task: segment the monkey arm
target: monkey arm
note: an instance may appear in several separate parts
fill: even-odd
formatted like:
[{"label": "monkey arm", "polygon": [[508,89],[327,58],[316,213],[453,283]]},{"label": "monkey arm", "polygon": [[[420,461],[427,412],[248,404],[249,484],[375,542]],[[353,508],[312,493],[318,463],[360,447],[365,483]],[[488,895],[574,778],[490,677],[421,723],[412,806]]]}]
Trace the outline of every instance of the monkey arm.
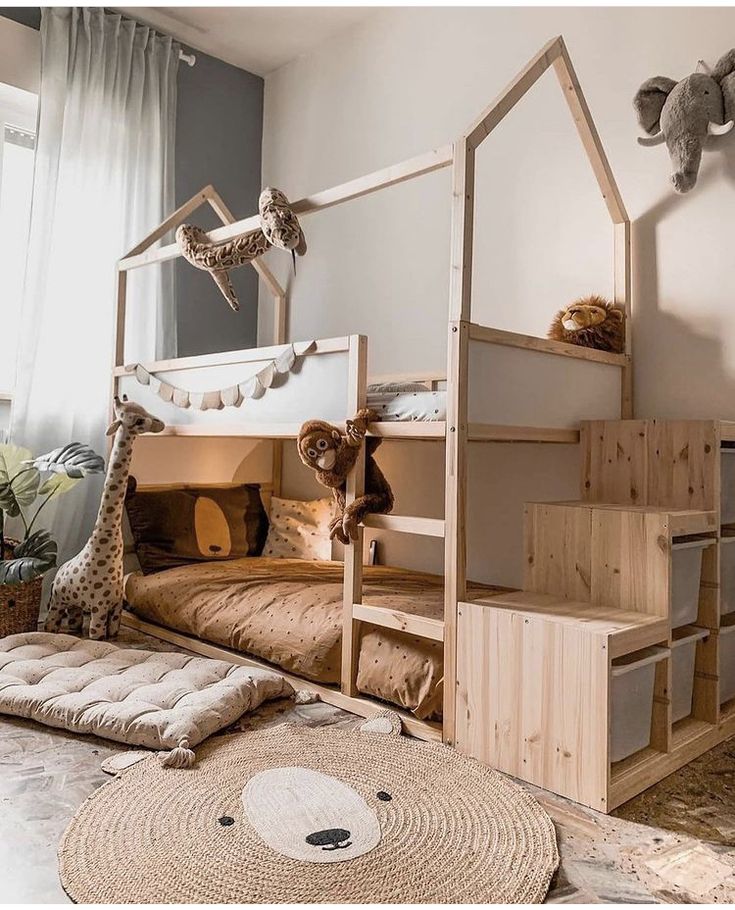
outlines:
[{"label": "monkey arm", "polygon": [[372,410],[367,408],[359,409],[353,420],[346,420],[346,432],[345,441],[350,447],[359,448],[367,432],[368,423],[375,421],[378,417],[377,413]]}]

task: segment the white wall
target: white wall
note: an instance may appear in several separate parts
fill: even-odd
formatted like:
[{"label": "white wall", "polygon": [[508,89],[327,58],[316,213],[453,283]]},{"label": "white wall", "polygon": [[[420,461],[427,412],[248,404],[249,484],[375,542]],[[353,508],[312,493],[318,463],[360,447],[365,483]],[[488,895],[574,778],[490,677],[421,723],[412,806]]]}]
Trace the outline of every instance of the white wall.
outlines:
[{"label": "white wall", "polygon": [[[641,81],[658,74],[680,77],[693,70],[699,57],[713,62],[730,47],[727,36],[735,33],[735,10],[723,8],[385,9],[266,79],[263,178],[296,198],[444,144],[459,135],[542,44],[563,33],[634,225],[636,405],[638,415],[735,417],[735,291],[730,220],[735,200],[735,142],[728,138],[705,156],[699,184],[689,196],[677,197],[668,183],[669,164],[665,148],[641,149],[631,99]],[[553,74],[549,72],[479,151],[473,319],[488,324],[543,335],[554,311],[579,293],[611,291],[611,230],[604,207]],[[291,339],[361,331],[369,335],[372,373],[443,367],[448,289],[449,173],[445,171],[309,218],[305,223],[309,252],[292,277],[285,257],[272,255],[273,266],[292,287]],[[521,500],[575,494],[576,456],[555,448],[478,446],[472,458],[485,478],[473,492],[472,503],[489,526],[501,500],[504,527],[487,539],[486,559],[474,549],[470,558],[481,576],[511,583],[518,581]],[[401,476],[400,457],[386,451],[380,460],[394,480]],[[299,489],[298,472],[285,475]]]}]

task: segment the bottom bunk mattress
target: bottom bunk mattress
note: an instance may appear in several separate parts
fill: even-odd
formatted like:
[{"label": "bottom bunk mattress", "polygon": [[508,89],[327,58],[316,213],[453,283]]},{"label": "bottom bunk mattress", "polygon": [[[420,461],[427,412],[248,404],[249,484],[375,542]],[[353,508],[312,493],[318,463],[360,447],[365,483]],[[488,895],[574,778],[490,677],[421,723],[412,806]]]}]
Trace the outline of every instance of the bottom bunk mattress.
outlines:
[{"label": "bottom bunk mattress", "polygon": [[[343,563],[253,557],[172,568],[147,577],[135,573],[127,578],[125,596],[131,611],[141,618],[197,638],[260,658],[306,679],[325,684],[339,684],[342,627]],[[404,707],[422,719],[437,719],[441,714],[443,678],[442,643],[379,627],[365,625],[360,639],[357,685],[361,693]],[[363,593],[365,603],[441,619],[443,615],[443,577],[388,567],[365,567]],[[471,596],[485,596],[502,590],[479,585],[470,587]]]}]

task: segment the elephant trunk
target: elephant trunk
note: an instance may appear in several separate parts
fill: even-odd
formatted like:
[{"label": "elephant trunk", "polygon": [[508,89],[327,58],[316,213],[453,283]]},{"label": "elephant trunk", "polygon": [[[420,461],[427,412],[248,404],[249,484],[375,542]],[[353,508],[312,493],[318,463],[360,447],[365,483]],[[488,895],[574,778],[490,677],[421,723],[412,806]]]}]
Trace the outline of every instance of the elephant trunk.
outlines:
[{"label": "elephant trunk", "polygon": [[667,143],[674,169],[671,178],[672,183],[676,192],[682,194],[691,190],[696,185],[702,154],[702,147],[703,137],[690,135],[679,136]]}]

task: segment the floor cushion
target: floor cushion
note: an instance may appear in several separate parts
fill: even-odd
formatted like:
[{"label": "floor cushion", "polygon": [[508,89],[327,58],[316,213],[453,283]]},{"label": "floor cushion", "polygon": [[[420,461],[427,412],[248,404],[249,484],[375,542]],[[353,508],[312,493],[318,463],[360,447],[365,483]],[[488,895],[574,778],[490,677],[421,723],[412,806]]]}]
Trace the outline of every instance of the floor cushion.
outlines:
[{"label": "floor cushion", "polygon": [[79,639],[71,635],[31,632],[0,638],[0,713],[29,719],[73,732],[94,735],[131,745],[170,750],[168,765],[185,766],[194,762],[191,748],[266,700],[293,695],[292,686],[276,672],[240,666],[223,661],[170,652],[159,652],[120,647],[112,643]]}]

